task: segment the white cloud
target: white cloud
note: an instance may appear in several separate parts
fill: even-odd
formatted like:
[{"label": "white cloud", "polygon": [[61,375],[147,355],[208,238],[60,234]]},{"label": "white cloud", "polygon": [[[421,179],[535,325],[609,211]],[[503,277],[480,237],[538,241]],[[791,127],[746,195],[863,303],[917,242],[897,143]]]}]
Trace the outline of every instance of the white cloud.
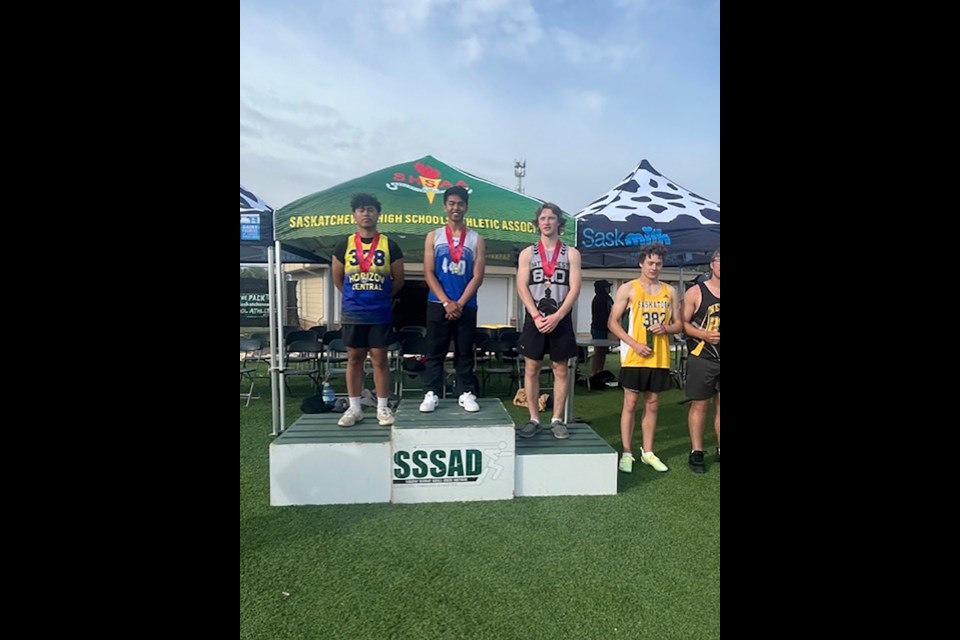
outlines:
[{"label": "white cloud", "polygon": [[379,13],[380,17],[387,29],[396,34],[403,34],[420,31],[429,23],[433,22],[439,13],[438,9],[447,3],[443,0],[384,0],[383,5]]},{"label": "white cloud", "polygon": [[581,94],[580,97],[582,104],[591,110],[598,111],[602,109],[607,99],[603,95],[596,92],[586,91]]},{"label": "white cloud", "polygon": [[483,46],[479,38],[475,35],[469,37],[463,42],[459,53],[465,63],[470,64],[480,59],[483,50]]},{"label": "white cloud", "polygon": [[606,42],[599,42],[581,37],[566,29],[557,28],[551,31],[551,38],[564,54],[567,60],[577,64],[596,65],[601,64],[616,69],[621,68],[625,62],[630,62],[635,64],[641,50],[641,44],[636,38],[628,43]]}]

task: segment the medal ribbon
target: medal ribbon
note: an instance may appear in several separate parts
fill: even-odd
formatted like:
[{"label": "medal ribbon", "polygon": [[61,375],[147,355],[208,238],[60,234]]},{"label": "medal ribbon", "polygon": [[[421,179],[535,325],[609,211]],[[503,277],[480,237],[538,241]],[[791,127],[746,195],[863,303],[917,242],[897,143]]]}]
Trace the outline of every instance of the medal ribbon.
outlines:
[{"label": "medal ribbon", "polygon": [[538,243],[538,249],[541,256],[542,267],[547,278],[551,280],[556,268],[557,260],[562,248],[562,242],[558,242],[552,257],[548,262],[546,258],[546,250],[541,239]]},{"label": "medal ribbon", "polygon": [[380,236],[378,231],[374,236],[368,253],[364,256],[360,234],[355,234],[355,247],[360,270],[365,273],[369,271],[379,242]]},{"label": "medal ribbon", "polygon": [[445,232],[450,252],[451,261],[455,263],[459,263],[463,252],[467,230],[466,224],[462,229],[458,246],[454,246],[453,237],[449,225],[445,225]]}]

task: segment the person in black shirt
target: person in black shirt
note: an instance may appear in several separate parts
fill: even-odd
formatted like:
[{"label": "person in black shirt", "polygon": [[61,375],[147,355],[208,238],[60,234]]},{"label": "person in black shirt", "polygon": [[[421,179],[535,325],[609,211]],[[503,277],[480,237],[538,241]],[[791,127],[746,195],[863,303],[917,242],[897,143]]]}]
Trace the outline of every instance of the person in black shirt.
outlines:
[{"label": "person in black shirt", "polygon": [[[607,323],[611,309],[613,305],[613,300],[610,294],[611,282],[604,280],[594,282],[595,296],[592,302],[591,335],[592,339],[606,339],[610,337],[607,327]],[[606,356],[609,351],[608,347],[595,347],[594,355],[591,361],[591,376],[595,375],[604,369]]]},{"label": "person in black shirt", "polygon": [[710,278],[688,289],[685,295],[682,312],[688,349],[687,374],[684,388],[687,399],[691,401],[688,416],[688,425],[692,449],[689,458],[689,467],[695,473],[705,473],[704,437],[707,408],[710,398],[714,398],[715,406],[714,428],[717,441],[715,461],[720,462],[720,248],[714,252],[710,265]]}]

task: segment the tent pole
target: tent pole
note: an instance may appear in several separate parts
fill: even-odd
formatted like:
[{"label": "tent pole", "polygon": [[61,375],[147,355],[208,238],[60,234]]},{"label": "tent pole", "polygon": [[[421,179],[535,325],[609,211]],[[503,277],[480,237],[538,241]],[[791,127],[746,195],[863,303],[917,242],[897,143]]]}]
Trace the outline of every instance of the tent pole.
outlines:
[{"label": "tent pole", "polygon": [[329,331],[334,329],[334,312],[336,287],[333,281],[332,265],[325,266],[325,272],[323,281],[324,285],[324,323]]},{"label": "tent pole", "polygon": [[279,373],[278,391],[277,395],[279,404],[279,434],[286,430],[286,414],[285,405],[286,401],[285,394],[286,389],[285,376],[285,346],[284,325],[286,306],[285,285],[284,287],[280,242],[276,240],[277,267],[274,274],[275,287],[276,295],[270,299],[277,301],[277,337],[276,360]]},{"label": "tent pole", "polygon": [[276,255],[273,246],[267,246],[267,262],[269,309],[269,344],[270,348],[269,359],[269,368],[271,383],[272,436],[279,435],[278,427],[279,421],[279,408],[277,358],[277,347],[279,343],[277,336],[277,317],[275,313],[276,293],[274,274],[276,267]]}]

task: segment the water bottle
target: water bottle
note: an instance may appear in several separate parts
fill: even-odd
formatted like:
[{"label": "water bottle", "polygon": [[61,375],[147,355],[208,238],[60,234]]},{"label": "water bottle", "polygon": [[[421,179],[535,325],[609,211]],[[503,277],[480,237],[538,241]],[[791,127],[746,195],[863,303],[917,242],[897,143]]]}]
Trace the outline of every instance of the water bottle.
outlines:
[{"label": "water bottle", "polygon": [[335,402],[335,393],[331,385],[328,381],[324,381],[322,391],[322,398],[324,403],[332,407]]}]

